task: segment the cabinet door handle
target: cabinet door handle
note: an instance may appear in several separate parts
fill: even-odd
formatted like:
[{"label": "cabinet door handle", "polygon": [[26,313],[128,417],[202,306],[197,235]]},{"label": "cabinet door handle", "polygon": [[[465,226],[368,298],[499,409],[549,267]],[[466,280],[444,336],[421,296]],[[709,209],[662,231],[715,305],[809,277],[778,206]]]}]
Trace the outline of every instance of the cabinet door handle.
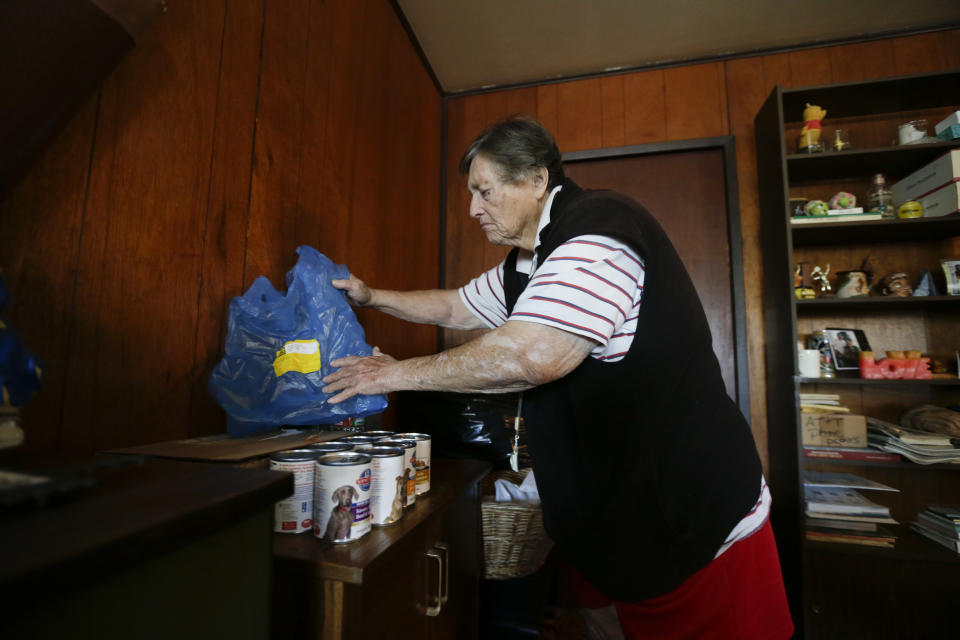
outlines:
[{"label": "cabinet door handle", "polygon": [[437,542],[434,547],[443,553],[442,563],[443,569],[443,580],[440,592],[440,600],[441,604],[446,604],[449,596],[449,574],[450,556],[449,545],[444,542]]},{"label": "cabinet door handle", "polygon": [[438,616],[442,608],[443,601],[442,597],[443,587],[443,572],[444,564],[442,556],[436,550],[431,550],[426,553],[428,558],[436,559],[438,571],[437,578],[438,592],[435,605],[430,604],[430,599],[428,594],[428,602],[424,611],[427,616],[433,617]]}]

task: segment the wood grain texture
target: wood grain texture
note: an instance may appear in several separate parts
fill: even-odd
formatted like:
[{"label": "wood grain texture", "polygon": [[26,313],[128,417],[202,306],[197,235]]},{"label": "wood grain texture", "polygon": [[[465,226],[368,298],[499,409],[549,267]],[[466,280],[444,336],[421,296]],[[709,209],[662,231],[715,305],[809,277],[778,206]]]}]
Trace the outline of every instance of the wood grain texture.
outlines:
[{"label": "wood grain texture", "polygon": [[[280,286],[300,244],[310,244],[372,281],[403,289],[437,285],[438,278],[442,102],[389,2],[350,3],[309,0],[282,3],[247,0],[194,3],[170,0],[166,14],[104,83],[100,97],[84,107],[0,205],[0,266],[11,279],[13,299],[24,301],[11,320],[28,327],[27,344],[39,344],[49,369],[42,394],[27,407],[27,448],[81,453],[224,431],[224,416],[205,390],[210,370],[222,354],[229,301],[261,273]],[[371,316],[363,321],[368,341],[402,357],[432,352],[436,345],[436,330]],[[397,242],[407,233],[420,242]]]}]

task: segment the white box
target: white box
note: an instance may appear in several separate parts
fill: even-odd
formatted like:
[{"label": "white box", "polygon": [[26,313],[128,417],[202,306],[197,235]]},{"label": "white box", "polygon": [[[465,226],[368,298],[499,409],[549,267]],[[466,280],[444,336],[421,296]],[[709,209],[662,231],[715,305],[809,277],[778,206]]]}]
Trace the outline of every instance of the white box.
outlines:
[{"label": "white box", "polygon": [[931,193],[920,199],[923,209],[923,217],[940,217],[953,214],[960,210],[960,181],[954,181],[954,182]]},{"label": "white box", "polygon": [[890,187],[894,203],[898,206],[904,202],[914,200],[919,200],[929,194],[941,188],[960,177],[960,149],[954,149],[910,174]]},{"label": "white box", "polygon": [[935,125],[935,133],[938,134],[952,125],[960,124],[960,110],[950,113],[946,118]]}]

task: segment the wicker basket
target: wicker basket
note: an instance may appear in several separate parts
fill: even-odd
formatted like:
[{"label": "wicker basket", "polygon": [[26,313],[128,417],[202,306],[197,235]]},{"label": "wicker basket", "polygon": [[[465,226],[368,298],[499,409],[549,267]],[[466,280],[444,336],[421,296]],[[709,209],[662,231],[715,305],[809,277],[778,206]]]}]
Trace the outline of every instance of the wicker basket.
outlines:
[{"label": "wicker basket", "polygon": [[484,553],[484,577],[490,579],[505,579],[521,577],[534,573],[542,566],[553,544],[543,528],[541,505],[512,502],[496,502],[494,483],[496,479],[502,478],[519,485],[529,470],[519,471],[498,471],[489,473],[482,484],[482,500],[481,504]]}]

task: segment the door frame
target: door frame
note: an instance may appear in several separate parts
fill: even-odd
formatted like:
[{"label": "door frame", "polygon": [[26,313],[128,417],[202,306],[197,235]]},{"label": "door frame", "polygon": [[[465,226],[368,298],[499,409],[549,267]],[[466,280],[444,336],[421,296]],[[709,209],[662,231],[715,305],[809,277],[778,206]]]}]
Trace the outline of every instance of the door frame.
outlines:
[{"label": "door frame", "polygon": [[713,137],[566,152],[561,155],[563,163],[591,160],[678,153],[696,151],[720,150],[722,154],[729,249],[731,303],[733,312],[734,376],[736,391],[736,402],[749,424],[750,418],[749,373],[747,342],[742,246],[734,136]]}]

